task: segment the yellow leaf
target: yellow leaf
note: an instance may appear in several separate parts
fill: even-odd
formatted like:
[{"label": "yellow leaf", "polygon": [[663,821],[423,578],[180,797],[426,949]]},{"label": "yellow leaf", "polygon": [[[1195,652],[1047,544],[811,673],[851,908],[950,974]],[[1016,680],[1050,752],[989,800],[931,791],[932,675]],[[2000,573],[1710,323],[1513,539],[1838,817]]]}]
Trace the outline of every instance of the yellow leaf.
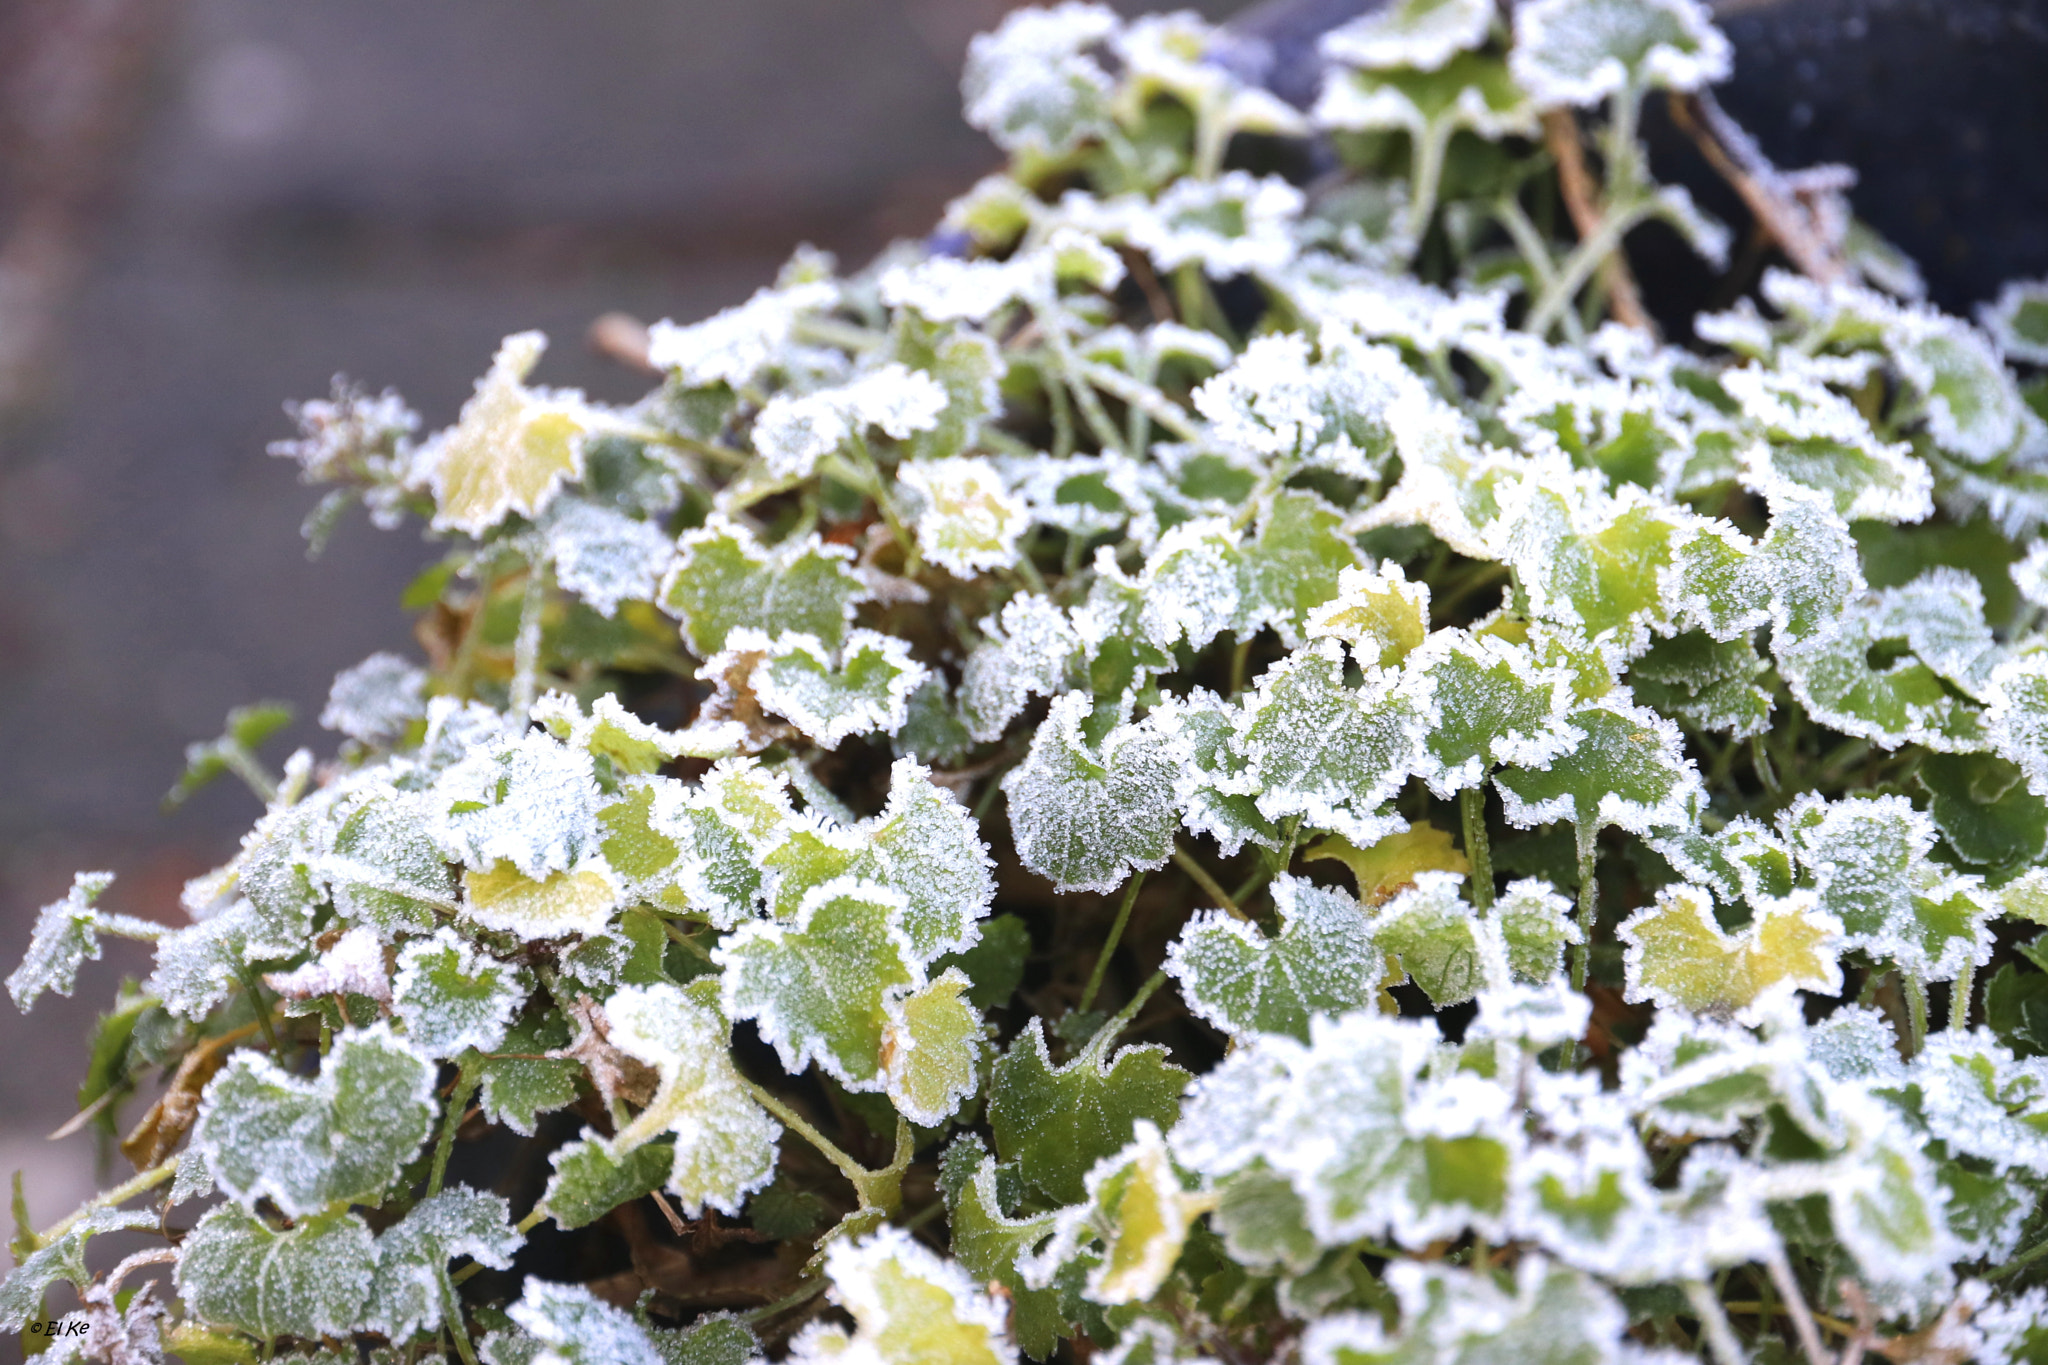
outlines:
[{"label": "yellow leaf", "polygon": [[1464,855],[1453,845],[1450,834],[1426,822],[1417,822],[1407,831],[1386,837],[1363,851],[1339,836],[1328,836],[1303,853],[1306,860],[1334,859],[1343,862],[1356,878],[1360,900],[1369,907],[1381,904],[1414,882],[1418,873],[1435,869],[1469,875],[1470,866]]},{"label": "yellow leaf", "polygon": [[510,862],[501,861],[484,871],[465,870],[463,877],[469,917],[485,927],[511,932],[531,940],[595,934],[603,930],[617,902],[619,892],[606,872],[596,868],[558,872],[539,882],[524,876]]},{"label": "yellow leaf", "polygon": [[545,338],[535,331],[507,337],[454,426],[436,435],[420,452],[437,505],[433,527],[481,534],[514,513],[534,518],[552,499],[564,482],[582,477],[583,441],[595,415],[576,394],[555,394],[527,388],[523,382],[545,348]]},{"label": "yellow leaf", "polygon": [[1655,906],[1637,912],[1617,932],[1626,945],[1627,999],[1676,1006],[1704,1015],[1730,1015],[1747,1008],[1773,989],[1806,988],[1832,994],[1842,981],[1836,951],[1843,929],[1834,917],[1818,909],[1811,892],[1800,892],[1767,905],[1748,926],[1731,936],[1713,918],[1710,896],[1697,888],[1678,885],[1662,892]]}]

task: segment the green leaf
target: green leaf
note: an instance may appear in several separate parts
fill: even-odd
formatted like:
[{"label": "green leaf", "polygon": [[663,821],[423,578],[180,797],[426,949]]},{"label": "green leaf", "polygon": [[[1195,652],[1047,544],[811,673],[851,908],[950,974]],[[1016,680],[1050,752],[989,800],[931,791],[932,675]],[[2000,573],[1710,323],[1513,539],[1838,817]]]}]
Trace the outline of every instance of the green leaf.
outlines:
[{"label": "green leaf", "polygon": [[501,1055],[485,1055],[474,1062],[481,1074],[480,1103],[488,1120],[529,1137],[535,1132],[537,1115],[566,1107],[575,1101],[581,1064],[571,1059],[546,1059],[542,1054],[569,1045],[569,1031],[566,1021],[553,1011],[533,1012],[511,1025],[500,1044]]},{"label": "green leaf", "polygon": [[608,764],[611,773],[618,776],[651,774],[668,763],[683,757],[714,759],[729,757],[734,749],[718,726],[695,726],[680,732],[664,730],[629,712],[613,693],[599,693],[586,716],[573,698],[560,693],[549,693],[534,706],[531,719],[544,724],[555,738]]},{"label": "green leaf", "polygon": [[1187,1194],[1160,1132],[1149,1120],[1137,1121],[1132,1142],[1119,1153],[1096,1164],[1086,1178],[1086,1201],[1058,1213],[1053,1237],[1041,1252],[1023,1262],[1027,1282],[1038,1288],[1051,1285],[1061,1269],[1075,1262],[1091,1244],[1100,1243],[1101,1252],[1086,1272],[1081,1294],[1092,1302],[1112,1306],[1148,1301],[1158,1292],[1180,1258],[1191,1224],[1214,1203],[1212,1197]]},{"label": "green leaf", "polygon": [[882,1036],[881,1056],[888,1098],[901,1114],[922,1127],[937,1127],[978,1090],[977,1070],[984,1039],[981,1015],[964,997],[971,982],[962,972],[953,968],[917,990],[886,1002],[887,1020]]},{"label": "green leaf", "polygon": [[1390,1331],[1378,1315],[1337,1314],[1311,1327],[1303,1345],[1306,1358],[1346,1365],[1433,1360],[1465,1362],[1513,1361],[1528,1365],[1617,1365],[1635,1357],[1625,1333],[1630,1321],[1620,1302],[1594,1278],[1534,1254],[1519,1260],[1510,1294],[1494,1276],[1443,1264],[1398,1263],[1386,1277],[1402,1308],[1400,1330]]},{"label": "green leaf", "polygon": [[1571,820],[1583,841],[1610,824],[1641,834],[1657,827],[1690,823],[1687,812],[1701,785],[1675,725],[1651,712],[1616,701],[1583,707],[1565,715],[1571,746],[1542,764],[1508,767],[1495,776],[1509,822],[1525,828],[1560,820]]},{"label": "green leaf", "polygon": [[1755,682],[1769,667],[1747,635],[1722,643],[1698,631],[1691,631],[1653,642],[1649,650],[1630,665],[1629,683],[1637,701],[1669,717],[1685,721],[1701,730],[1725,733],[1736,740],[1766,732],[1774,706],[1770,693]]},{"label": "green leaf", "polygon": [[505,1311],[539,1348],[520,1365],[667,1365],[648,1331],[631,1315],[600,1300],[581,1286],[552,1283],[530,1276],[524,1282],[521,1297]]},{"label": "green leaf", "polygon": [[1057,699],[1034,737],[1028,757],[1003,782],[1018,854],[1026,867],[1053,882],[1062,891],[1113,891],[1131,872],[1157,868],[1167,862],[1180,821],[1177,782],[1183,752],[1175,737],[1149,721],[1118,724],[1096,745],[1083,732],[1093,707],[1087,693],[1071,692]]},{"label": "green leaf", "polygon": [[1702,8],[1677,0],[1537,0],[1516,10],[1510,62],[1516,79],[1543,105],[1591,105],[1614,93],[1656,87],[1688,91],[1726,78],[1730,67],[1730,45]]},{"label": "green leaf", "polygon": [[1742,1015],[1763,998],[1802,988],[1831,995],[1842,985],[1836,945],[1842,941],[1839,920],[1821,910],[1811,895],[1795,897],[1759,911],[1755,922],[1731,937],[1715,922],[1710,896],[1696,888],[1681,886],[1662,891],[1655,906],[1636,911],[1616,932],[1626,946],[1627,998],[1682,1008],[1698,1015]]},{"label": "green leaf", "polygon": [[527,876],[508,861],[480,870],[464,870],[465,917],[482,927],[516,935],[526,941],[542,941],[602,933],[618,904],[621,892],[607,868],[595,860],[578,868],[549,873],[538,879]]},{"label": "green leaf", "polygon": [[246,762],[266,740],[290,724],[295,714],[293,708],[282,702],[266,702],[232,709],[227,715],[224,733],[213,741],[188,745],[185,752],[186,766],[177,784],[165,798],[165,805],[176,807],[214,780]]},{"label": "green leaf", "polygon": [[40,909],[29,948],[20,966],[6,979],[6,986],[16,1006],[26,1014],[45,990],[69,996],[75,986],[77,969],[84,961],[100,959],[98,935],[102,917],[91,906],[113,879],[113,873],[78,873],[66,897]]},{"label": "green leaf", "polygon": [[984,458],[944,458],[899,464],[896,483],[906,505],[915,512],[914,532],[923,557],[959,579],[972,579],[986,571],[1012,567],[1018,562],[1018,539],[1030,525],[1029,509],[1023,500],[1009,491],[996,467]]},{"label": "green leaf", "polygon": [[726,651],[708,662],[703,675],[722,679],[741,672],[755,699],[765,710],[788,719],[797,729],[823,747],[835,748],[847,737],[872,733],[895,734],[906,721],[909,696],[930,674],[909,656],[907,645],[898,638],[858,629],[847,633],[841,648],[829,649],[814,636],[789,631],[772,638],[750,627],[739,627],[728,633]]},{"label": "green leaf", "polygon": [[81,1291],[93,1283],[93,1276],[84,1259],[88,1242],[97,1235],[135,1229],[148,1229],[157,1226],[157,1218],[147,1211],[90,1207],[59,1236],[26,1252],[16,1247],[17,1264],[0,1286],[0,1332],[19,1333],[30,1320],[42,1317],[46,1290],[58,1280],[66,1280]]},{"label": "green leaf", "polygon": [[542,731],[528,731],[499,742],[476,745],[435,780],[427,828],[449,860],[481,873],[505,864],[533,882],[575,868],[598,844],[597,810],[602,801],[590,752],[564,744]]},{"label": "green leaf", "polygon": [[1018,1263],[1052,1233],[1056,1215],[1049,1213],[1017,1219],[1005,1215],[999,1193],[995,1160],[978,1137],[970,1134],[957,1140],[944,1155],[941,1183],[946,1195],[951,1254],[979,1281],[1000,1283],[1008,1293],[1012,1304],[1012,1329],[1024,1354],[1042,1361],[1072,1330],[1059,1308],[1057,1288],[1032,1289],[1026,1282]]},{"label": "green leaf", "polygon": [[1559,722],[1572,700],[1570,677],[1564,669],[1541,664],[1525,646],[1491,635],[1473,635],[1461,629],[1435,632],[1410,659],[1409,669],[1432,680],[1436,715],[1426,732],[1423,776],[1434,792],[1446,797],[1481,782],[1492,767],[1511,760],[1536,763],[1562,750],[1566,741]]},{"label": "green leaf", "polygon": [[258,1217],[231,1203],[215,1207],[188,1233],[176,1271],[177,1286],[190,1314],[206,1323],[243,1329],[259,1337],[347,1337],[355,1331],[373,1286],[378,1263],[376,1243],[361,1217],[349,1212],[322,1213],[300,1219],[288,1232],[277,1232]]},{"label": "green leaf", "polygon": [[1167,699],[1153,714],[1154,723],[1175,734],[1185,743],[1188,757],[1180,775],[1178,797],[1186,805],[1181,818],[1187,830],[1212,837],[1226,857],[1233,856],[1250,841],[1275,850],[1285,841],[1279,823],[1260,814],[1255,797],[1242,791],[1242,762],[1230,749],[1238,718],[1238,708],[1205,689],[1196,686],[1181,700]]},{"label": "green leaf", "polygon": [[1275,628],[1291,643],[1299,640],[1302,621],[1310,610],[1340,595],[1343,570],[1358,566],[1361,557],[1355,545],[1340,532],[1344,516],[1315,493],[1291,490],[1278,493],[1262,511],[1255,536],[1242,548],[1240,569],[1241,631],[1247,634],[1263,625]]},{"label": "green leaf", "polygon": [[380,1203],[385,1191],[422,1144],[437,1109],[433,1099],[434,1068],[379,1024],[365,1030],[350,1030],[337,1036],[318,1077],[305,1081],[282,1070],[267,1057],[238,1052],[207,1087],[191,1139],[220,1188],[249,1207],[266,1197],[292,1217],[315,1213],[341,1200]]},{"label": "green leaf", "polygon": [[1347,65],[1374,69],[1407,65],[1425,71],[1438,69],[1457,52],[1482,45],[1490,32],[1493,10],[1482,0],[1400,0],[1342,24],[1325,36],[1324,51],[1331,60]]},{"label": "green leaf", "polygon": [[381,1332],[396,1343],[422,1331],[437,1331],[444,1322],[449,1261],[459,1256],[500,1271],[509,1268],[524,1239],[511,1225],[508,1206],[501,1197],[458,1186],[441,1190],[415,1205],[402,1220],[377,1235],[377,1270],[358,1326]]},{"label": "green leaf", "polygon": [[1308,638],[1337,638],[1350,646],[1360,668],[1396,665],[1426,639],[1429,633],[1429,589],[1426,583],[1408,581],[1397,563],[1387,561],[1371,574],[1360,568],[1345,568],[1339,573],[1339,595],[1308,612],[1304,630]]},{"label": "green leaf", "polygon": [[1554,980],[1561,968],[1565,946],[1584,941],[1580,927],[1570,918],[1571,903],[1539,879],[1525,879],[1512,883],[1496,900],[1489,914],[1505,945],[1508,966],[1515,981],[1538,985]]},{"label": "green leaf", "polygon": [[1915,782],[1930,796],[1929,813],[1947,843],[1964,862],[1997,868],[2022,867],[2034,863],[2048,847],[2048,803],[2027,790],[2019,767],[1990,754],[1957,755],[1930,753],[1923,755],[1915,769]]},{"label": "green leaf", "polygon": [[487,1053],[498,1048],[512,1019],[518,1014],[532,988],[532,979],[524,969],[486,957],[447,927],[430,939],[413,941],[400,950],[392,991],[392,1011],[404,1026],[408,1042],[426,1056],[438,1059],[453,1058],[471,1047]]},{"label": "green leaf", "polygon": [[1021,982],[1026,962],[1034,946],[1025,922],[1014,914],[1001,914],[982,922],[979,941],[965,951],[945,954],[934,961],[932,969],[936,973],[956,968],[964,972],[971,982],[966,994],[968,1001],[979,1011],[1007,1007]]},{"label": "green leaf", "polygon": [[947,405],[932,428],[912,433],[900,448],[904,464],[961,456],[974,449],[985,421],[1001,412],[1000,382],[1007,368],[1001,351],[988,336],[963,327],[943,327],[926,322],[908,309],[897,312],[891,339],[892,358],[935,379],[946,393]]},{"label": "green leaf", "polygon": [[988,1115],[998,1155],[1006,1164],[1014,1163],[1025,1181],[1057,1204],[1076,1204],[1086,1198],[1085,1177],[1095,1162],[1127,1147],[1139,1119],[1169,1129],[1180,1113],[1180,1096],[1189,1074],[1167,1061],[1165,1049],[1154,1046],[1127,1047],[1110,1056],[1106,1039],[1055,1069],[1047,1052],[1042,1022],[1035,1019],[995,1064],[990,1081]]},{"label": "green leaf", "polygon": [[707,660],[726,648],[727,635],[737,626],[749,626],[774,637],[790,630],[811,635],[828,648],[837,649],[844,639],[856,602],[865,598],[865,588],[850,567],[851,553],[811,535],[768,549],[741,525],[715,515],[706,525],[681,537],[678,562],[662,585],[662,605],[681,620],[684,637],[694,653]]},{"label": "green leaf", "polygon": [[1978,877],[1957,874],[1929,857],[1935,841],[1933,821],[1902,797],[1847,797],[1831,804],[1811,794],[1794,803],[1781,818],[1782,828],[1797,850],[1802,868],[1817,889],[1820,909],[1835,917],[1845,930],[1841,945],[1894,961],[1924,980],[1948,980],[1989,955],[1989,918],[1997,906]]},{"label": "green leaf", "polygon": [[539,1204],[560,1227],[568,1231],[592,1223],[617,1206],[643,1197],[666,1184],[675,1161],[674,1147],[666,1142],[649,1142],[620,1154],[613,1142],[586,1130],[583,1138],[560,1147],[549,1157],[554,1170]]},{"label": "green leaf", "polygon": [[2048,1055],[2048,973],[2023,970],[2017,963],[2008,963],[1992,976],[1985,988],[1985,1022],[2001,1042],[2022,1058]]},{"label": "green leaf", "polygon": [[1290,1183],[1258,1162],[1222,1180],[1212,1221],[1231,1256],[1248,1267],[1282,1267],[1296,1272],[1307,1271],[1321,1256],[1322,1250],[1306,1222],[1306,1209]]},{"label": "green leaf", "polygon": [[1469,1000],[1481,990],[1506,983],[1508,972],[1505,947],[1496,928],[1475,913],[1460,893],[1461,875],[1429,870],[1416,875],[1414,885],[1388,901],[1371,922],[1372,944],[1422,989],[1437,1009]]},{"label": "green leaf", "polygon": [[764,1040],[775,1047],[786,1071],[799,1075],[813,1060],[851,1090],[870,1092],[884,1087],[880,1054],[886,1020],[885,1002],[892,988],[921,985],[913,951],[901,926],[908,906],[905,897],[889,888],[845,877],[811,888],[791,921],[745,923],[713,953],[724,970],[724,1010],[734,1020],[754,1020]]},{"label": "green leaf", "polygon": [[781,1126],[757,1104],[731,1058],[727,1022],[676,986],[622,987],[605,1002],[610,1044],[653,1068],[660,1079],[657,1091],[644,1110],[619,1132],[607,1156],[616,1160],[665,1132],[676,1136],[667,1186],[693,1216],[707,1205],[736,1217],[747,1194],[764,1187],[773,1179]]},{"label": "green leaf", "polygon": [[745,1365],[765,1357],[761,1344],[744,1317],[726,1313],[712,1313],[700,1317],[687,1328],[677,1331],[655,1330],[648,1333],[665,1365]]},{"label": "green leaf", "polygon": [[375,928],[388,939],[403,931],[429,933],[440,923],[440,913],[456,906],[457,882],[444,854],[426,829],[430,803],[425,793],[392,791],[371,793],[346,815],[334,836],[331,850],[314,865],[318,876],[329,885],[337,914]]},{"label": "green leaf", "polygon": [[1340,1014],[1374,1004],[1384,966],[1368,930],[1365,911],[1353,897],[1284,875],[1274,880],[1271,891],[1282,928],[1270,941],[1255,926],[1215,910],[1196,913],[1169,949],[1164,970],[1178,981],[1191,1012],[1234,1037],[1283,1032],[1306,1042],[1311,1014]]},{"label": "green leaf", "polygon": [[1667,621],[1672,609],[1664,588],[1688,523],[1682,514],[1634,485],[1624,485],[1614,497],[1576,495],[1554,486],[1531,484],[1503,533],[1510,548],[1507,558],[1533,618],[1555,622],[1596,641],[1609,638],[1631,645],[1644,627]]},{"label": "green leaf", "polygon": [[1332,830],[1363,847],[1402,827],[1399,819],[1380,810],[1421,765],[1426,691],[1404,672],[1376,672],[1356,688],[1346,685],[1342,647],[1334,640],[1320,640],[1276,664],[1263,675],[1254,693],[1247,698],[1232,747],[1245,763],[1240,785],[1255,798],[1260,814],[1271,820],[1299,814],[1310,827]]}]

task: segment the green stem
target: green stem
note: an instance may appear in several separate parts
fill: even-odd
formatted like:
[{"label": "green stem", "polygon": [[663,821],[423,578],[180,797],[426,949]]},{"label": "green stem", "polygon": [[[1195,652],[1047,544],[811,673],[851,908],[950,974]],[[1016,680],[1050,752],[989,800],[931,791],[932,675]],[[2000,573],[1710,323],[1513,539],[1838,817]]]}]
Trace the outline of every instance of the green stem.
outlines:
[{"label": "green stem", "polygon": [[2048,1256],[2048,1240],[2045,1240],[2014,1257],[1996,1269],[1988,1272],[1982,1276],[1983,1280],[1994,1282],[2009,1277],[2044,1256]]},{"label": "green stem", "polygon": [[1204,868],[1176,842],[1171,855],[1174,862],[1207,894],[1217,902],[1218,906],[1237,919],[1244,920],[1249,919],[1213,876]]},{"label": "green stem", "polygon": [[1490,844],[1485,818],[1483,785],[1465,788],[1460,794],[1460,807],[1466,855],[1471,867],[1472,900],[1475,908],[1483,912],[1493,906],[1495,885],[1490,854]]},{"label": "green stem", "polygon": [[1146,875],[1142,870],[1132,878],[1106,939],[1099,953],[1079,1003],[1078,1010],[1084,1013],[1092,1006],[1100,987],[1109,962],[1126,927]]},{"label": "green stem", "polygon": [[253,968],[245,962],[238,962],[235,969],[238,977],[250,997],[262,1035],[274,1058],[282,1062],[283,1052],[272,1022],[270,1009],[265,999]]},{"label": "green stem", "polygon": [[824,1292],[828,1282],[822,1277],[810,1281],[789,1296],[750,1311],[742,1315],[743,1320],[750,1324],[759,1323],[808,1302]]},{"label": "green stem", "polygon": [[429,1198],[441,1190],[456,1133],[460,1126],[470,1100],[482,1079],[481,1072],[464,1063],[450,1094],[430,1170],[426,1193]]},{"label": "green stem", "polygon": [[[1154,385],[1142,382],[1109,366],[1084,359],[1080,363],[1081,372],[1091,384],[1130,406],[1181,440],[1196,440],[1201,434],[1201,427]],[[1142,443],[1134,441],[1132,448],[1137,450]]]},{"label": "green stem", "polygon": [[862,1208],[878,1208],[889,1214],[900,1204],[900,1183],[902,1171],[909,1164],[906,1149],[908,1123],[899,1119],[897,1163],[881,1171],[873,1171],[861,1165],[771,1092],[750,1082],[744,1082],[753,1098],[786,1126],[811,1144],[854,1186]]},{"label": "green stem", "polygon": [[1584,992],[1589,974],[1590,957],[1597,920],[1598,890],[1595,860],[1597,829],[1577,828],[1577,860],[1579,881],[1578,900],[1578,917],[1583,941],[1573,948],[1572,981],[1574,990]]},{"label": "green stem", "polygon": [[543,562],[537,559],[530,566],[523,592],[514,653],[514,672],[509,694],[509,708],[516,716],[525,717],[530,711],[534,701],[541,640],[541,616],[545,601],[545,570]]},{"label": "green stem", "polygon": [[1418,248],[1433,216],[1447,148],[1454,129],[1448,119],[1440,119],[1412,137],[1411,194],[1408,221],[1409,234]]},{"label": "green stem", "polygon": [[887,345],[889,338],[883,333],[828,317],[808,316],[797,321],[792,329],[799,338],[854,352],[872,351]]},{"label": "green stem", "polygon": [[444,1305],[444,1316],[457,1352],[464,1365],[478,1365],[459,1297],[446,1268],[442,1266],[436,1273]]},{"label": "green stem", "polygon": [[1948,1027],[1952,1032],[1960,1033],[1968,1030],[1974,991],[1974,964],[1966,962],[1957,978],[1951,984],[1950,1006]]},{"label": "green stem", "polygon": [[275,804],[279,797],[278,784],[269,775],[260,762],[243,744],[233,743],[221,746],[217,751],[225,765],[267,806]]},{"label": "green stem", "polygon": [[1106,1053],[1113,1042],[1135,1018],[1154,993],[1164,985],[1167,979],[1162,969],[1154,972],[1139,988],[1130,1001],[1102,1026],[1083,1048],[1080,1056],[1095,1059]]},{"label": "green stem", "polygon": [[1653,206],[1648,200],[1612,208],[1595,232],[1580,243],[1567,258],[1558,276],[1537,302],[1525,327],[1532,335],[1545,336],[1568,307],[1572,299],[1619,244],[1627,233],[1649,216]]},{"label": "green stem", "polygon": [[1053,430],[1053,455],[1063,460],[1073,453],[1075,442],[1073,411],[1066,385],[1044,371],[1041,365],[1039,376],[1048,400]]},{"label": "green stem", "polygon": [[1916,1056],[1921,1051],[1928,1031],[1928,1000],[1925,984],[1917,975],[1901,970],[1901,977],[1907,998],[1910,1036],[1910,1054]]},{"label": "green stem", "polygon": [[30,1233],[36,1243],[35,1249],[46,1247],[61,1237],[93,1209],[114,1207],[173,1178],[181,1158],[174,1155],[159,1165],[141,1173],[127,1182],[97,1196],[42,1233]]}]

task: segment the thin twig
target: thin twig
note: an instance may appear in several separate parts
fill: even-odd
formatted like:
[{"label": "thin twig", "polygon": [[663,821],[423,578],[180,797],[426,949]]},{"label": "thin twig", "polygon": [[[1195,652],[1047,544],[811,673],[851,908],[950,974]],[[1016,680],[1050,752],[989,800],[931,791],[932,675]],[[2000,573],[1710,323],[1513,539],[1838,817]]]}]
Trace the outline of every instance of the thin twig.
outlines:
[{"label": "thin twig", "polygon": [[1244,920],[1249,919],[1215,878],[1176,842],[1172,851],[1172,859],[1202,890],[1215,900],[1218,906],[1237,919]]},{"label": "thin twig", "polygon": [[1668,100],[1673,119],[1693,140],[1710,164],[1738,193],[1759,224],[1803,274],[1824,284],[1842,279],[1845,267],[1835,248],[1823,235],[1824,226],[1809,196],[1840,186],[1840,173],[1815,178],[1806,187],[1795,183],[1770,162],[1752,138],[1721,107],[1709,91],[1686,95],[1673,92]]},{"label": "thin twig", "polygon": [[[1582,241],[1592,241],[1601,235],[1605,217],[1593,178],[1587,166],[1577,118],[1570,109],[1554,109],[1543,114],[1544,142],[1558,166],[1560,188],[1568,211]],[[1642,303],[1639,289],[1618,244],[1600,263],[1601,280],[1608,293],[1611,315],[1630,329],[1652,331],[1652,323]]]},{"label": "thin twig", "polygon": [[1814,1318],[1809,1309],[1783,1247],[1773,1246],[1765,1262],[1766,1268],[1792,1320],[1797,1337],[1810,1365],[1833,1365],[1832,1357],[1823,1344]]},{"label": "thin twig", "polygon": [[1078,1010],[1085,1013],[1093,1004],[1100,987],[1109,962],[1122,936],[1145,878],[1145,873],[1141,871],[1132,878],[1114,921],[1100,951],[1079,1003]]}]

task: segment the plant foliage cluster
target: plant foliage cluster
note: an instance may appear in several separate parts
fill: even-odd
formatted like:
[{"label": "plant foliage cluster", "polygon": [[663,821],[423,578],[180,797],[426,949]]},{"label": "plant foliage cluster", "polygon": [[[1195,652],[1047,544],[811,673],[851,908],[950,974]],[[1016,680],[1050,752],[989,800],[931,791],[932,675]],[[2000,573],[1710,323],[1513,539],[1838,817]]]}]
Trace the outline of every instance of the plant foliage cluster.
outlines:
[{"label": "plant foliage cluster", "polygon": [[278,449],[331,489],[308,534],[359,502],[380,526],[418,515],[448,552],[408,593],[425,664],[382,653],[338,676],[323,717],[339,752],[263,764],[280,710],[238,711],[180,786],[238,774],[266,806],[231,862],[186,887],[178,927],[97,909],[104,873],[44,910],[9,992],[25,1010],[121,936],[155,949],[100,1024],[79,1105],[140,1173],[51,1228],[18,1227],[0,1327],[20,1332],[62,1280],[80,1295],[51,1361],[738,1365],[758,1357],[868,1365],[1468,1362],[2048,1359],[2048,1287],[2030,1287],[2048,1216],[2048,743],[2048,387],[2048,286],[2014,286],[1975,325],[1919,304],[1912,269],[1846,215],[1839,175],[1743,184],[1792,197],[1810,237],[1680,350],[1645,328],[1623,237],[1661,229],[1720,265],[1730,233],[1649,171],[1638,128],[1649,99],[1686,101],[1730,69],[1729,45],[1690,0],[1403,0],[1327,36],[1328,83],[1305,115],[1234,74],[1226,36],[1185,14],[1126,22],[1090,3],[1020,11],[972,48],[966,112],[1012,159],[953,205],[938,233],[847,277],[809,251],[742,306],[646,336],[657,388],[624,409],[530,383],[544,339],[508,337],[454,425],[428,436],[399,398],[339,386]]}]

